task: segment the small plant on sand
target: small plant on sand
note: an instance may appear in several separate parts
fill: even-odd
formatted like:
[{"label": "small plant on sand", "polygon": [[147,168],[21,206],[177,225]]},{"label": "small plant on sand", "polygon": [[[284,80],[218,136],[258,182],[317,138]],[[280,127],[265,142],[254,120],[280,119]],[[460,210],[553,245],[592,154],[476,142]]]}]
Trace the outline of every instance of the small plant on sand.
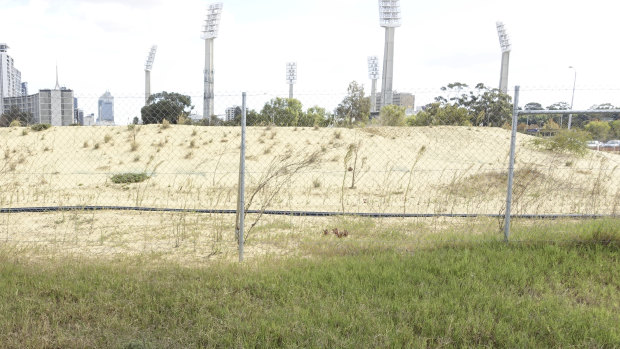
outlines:
[{"label": "small plant on sand", "polygon": [[170,127],[170,122],[168,120],[164,119],[163,120],[161,125],[161,129],[166,129]]},{"label": "small plant on sand", "polygon": [[10,123],[9,127],[21,127],[21,122],[18,120],[14,120]]},{"label": "small plant on sand", "polygon": [[30,127],[33,131],[37,132],[46,130],[50,128],[51,126],[50,124],[42,123],[41,124],[37,124],[33,125]]},{"label": "small plant on sand", "polygon": [[111,181],[116,184],[120,184],[137,183],[142,182],[150,178],[146,173],[124,173],[120,174],[117,174],[111,177]]},{"label": "small plant on sand", "polygon": [[104,143],[109,143],[112,138],[110,135],[105,135],[104,138]]}]

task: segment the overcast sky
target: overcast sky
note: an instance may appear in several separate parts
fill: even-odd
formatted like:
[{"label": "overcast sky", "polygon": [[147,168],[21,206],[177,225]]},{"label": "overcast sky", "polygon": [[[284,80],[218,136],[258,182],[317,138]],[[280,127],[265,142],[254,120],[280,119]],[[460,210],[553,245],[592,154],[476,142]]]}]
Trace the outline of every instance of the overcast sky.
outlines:
[{"label": "overcast sky", "polygon": [[[516,83],[522,86],[521,104],[537,100],[545,105],[559,101],[570,102],[574,75],[568,66],[575,66],[577,71],[577,92],[575,96],[575,109],[606,102],[620,106],[620,55],[618,11],[620,7],[615,0],[566,1],[552,0],[500,0],[448,0],[426,1],[401,0],[403,26],[396,29],[394,84],[395,90],[413,92],[418,96],[418,105],[433,97],[440,86],[457,81],[474,85],[479,82],[498,87],[501,55],[495,24],[498,19],[504,22],[512,42],[509,85],[511,90]],[[10,53],[32,93],[41,88],[53,88],[55,81],[55,65],[59,64],[60,84],[73,89],[78,96],[98,96],[109,89],[116,98],[144,95],[144,64],[151,45],[159,46],[151,77],[153,92],[168,90],[201,97],[204,63],[204,41],[199,37],[209,0],[0,0],[0,41],[11,46]],[[330,95],[344,94],[349,82],[355,80],[369,88],[366,59],[370,55],[383,56],[384,30],[379,25],[377,0],[225,0],[219,36],[215,41],[215,95],[237,95],[242,91],[287,95],[285,76],[286,61],[298,62],[296,93],[316,95],[310,104],[321,104],[321,96],[329,105]],[[202,103],[199,97],[193,99],[198,111]],[[216,113],[226,105],[216,101]]]}]

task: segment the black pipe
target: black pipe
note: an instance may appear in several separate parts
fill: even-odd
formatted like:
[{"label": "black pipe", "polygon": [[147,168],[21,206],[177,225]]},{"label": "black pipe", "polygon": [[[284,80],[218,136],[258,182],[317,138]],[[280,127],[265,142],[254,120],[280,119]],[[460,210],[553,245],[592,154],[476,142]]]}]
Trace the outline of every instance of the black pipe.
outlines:
[{"label": "black pipe", "polygon": [[[248,210],[245,214],[258,214],[287,216],[306,217],[321,217],[346,216],[376,218],[431,218],[435,217],[452,218],[477,218],[481,217],[492,218],[504,218],[504,214],[477,214],[455,213],[450,214],[428,213],[384,213],[344,212],[298,211],[274,210]],[[75,211],[126,211],[149,212],[194,213],[209,214],[236,214],[236,210],[228,209],[184,209],[164,208],[142,207],[118,206],[55,206],[53,207],[30,207],[8,208],[0,208],[0,213],[35,213],[52,212]],[[582,219],[605,218],[616,218],[620,216],[616,215],[573,214],[523,214],[519,215],[512,215],[513,218],[530,219],[552,219],[569,218]]]}]

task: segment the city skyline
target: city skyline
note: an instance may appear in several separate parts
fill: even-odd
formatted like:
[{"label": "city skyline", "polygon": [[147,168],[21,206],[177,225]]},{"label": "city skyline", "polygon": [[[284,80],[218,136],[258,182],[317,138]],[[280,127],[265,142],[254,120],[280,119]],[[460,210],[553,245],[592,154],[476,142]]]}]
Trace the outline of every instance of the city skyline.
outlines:
[{"label": "city skyline", "polygon": [[[479,82],[496,88],[502,59],[494,23],[499,20],[504,22],[512,40],[509,94],[516,84],[533,88],[556,88],[558,93],[542,104],[569,100],[574,74],[567,66],[575,66],[579,73],[574,108],[588,108],[593,103],[620,103],[620,98],[614,92],[595,100],[580,91],[595,88],[618,88],[620,71],[615,64],[617,49],[608,44],[612,36],[614,6],[606,1],[592,1],[587,4],[566,4],[557,0],[542,3],[526,0],[517,6],[511,3],[478,0],[470,2],[444,1],[437,4],[417,4],[401,1],[403,24],[395,35],[394,90],[417,94],[457,81],[473,85]],[[77,96],[97,96],[107,89],[120,96],[144,94],[144,52],[154,44],[159,46],[157,66],[152,71],[152,92],[174,91],[195,96],[202,95],[204,43],[199,34],[209,1],[182,0],[173,4],[160,1],[118,1],[67,0],[61,3],[41,0],[22,1],[4,0],[0,4],[4,18],[0,22],[1,42],[7,42],[18,69],[33,91],[51,87],[56,61],[61,72],[61,83],[76,91]],[[377,1],[266,1],[259,4],[232,0],[225,1],[215,55],[217,84],[215,94],[231,94],[243,91],[280,93],[285,97],[288,87],[282,79],[282,66],[294,60],[299,66],[296,95],[312,92],[323,93],[344,93],[349,82],[359,81],[370,95],[366,58],[371,55],[382,57],[384,34],[380,26]],[[522,88],[522,101],[541,100],[534,94],[529,98],[527,88]],[[217,104],[219,114],[232,102]],[[203,102],[194,98],[193,102],[200,111]],[[589,53],[590,47],[597,47],[596,54]],[[423,95],[420,104],[426,101]]]}]

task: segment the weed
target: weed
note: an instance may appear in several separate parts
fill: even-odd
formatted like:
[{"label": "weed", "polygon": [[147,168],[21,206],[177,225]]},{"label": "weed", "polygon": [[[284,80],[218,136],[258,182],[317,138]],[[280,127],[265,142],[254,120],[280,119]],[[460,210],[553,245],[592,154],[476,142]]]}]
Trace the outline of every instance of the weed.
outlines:
[{"label": "weed", "polygon": [[104,138],[104,143],[109,143],[112,138],[109,134],[107,135],[105,135]]},{"label": "weed", "polygon": [[150,178],[146,173],[124,173],[120,174],[117,174],[111,177],[111,181],[116,184],[118,184],[137,183],[142,182]]},{"label": "weed", "polygon": [[136,155],[133,160],[135,162],[139,162],[140,160],[140,155]]},{"label": "weed", "polygon": [[320,188],[322,184],[320,179],[318,178],[314,178],[312,182],[313,186],[313,188]]},{"label": "weed", "polygon": [[22,136],[25,136],[29,134],[29,133],[28,129],[24,128],[22,131]]},{"label": "weed", "polygon": [[171,126],[169,121],[165,119],[164,118],[161,125],[161,129],[167,129]]},{"label": "weed", "polygon": [[89,145],[88,141],[84,141],[83,146],[83,148],[88,148],[89,146]]},{"label": "weed", "polygon": [[51,126],[50,124],[42,123],[38,124],[36,124],[31,126],[30,128],[34,131],[37,132],[46,130],[50,128]]},{"label": "weed", "polygon": [[100,148],[100,144],[99,143],[95,143],[93,147],[93,149],[97,150],[98,149]]}]

